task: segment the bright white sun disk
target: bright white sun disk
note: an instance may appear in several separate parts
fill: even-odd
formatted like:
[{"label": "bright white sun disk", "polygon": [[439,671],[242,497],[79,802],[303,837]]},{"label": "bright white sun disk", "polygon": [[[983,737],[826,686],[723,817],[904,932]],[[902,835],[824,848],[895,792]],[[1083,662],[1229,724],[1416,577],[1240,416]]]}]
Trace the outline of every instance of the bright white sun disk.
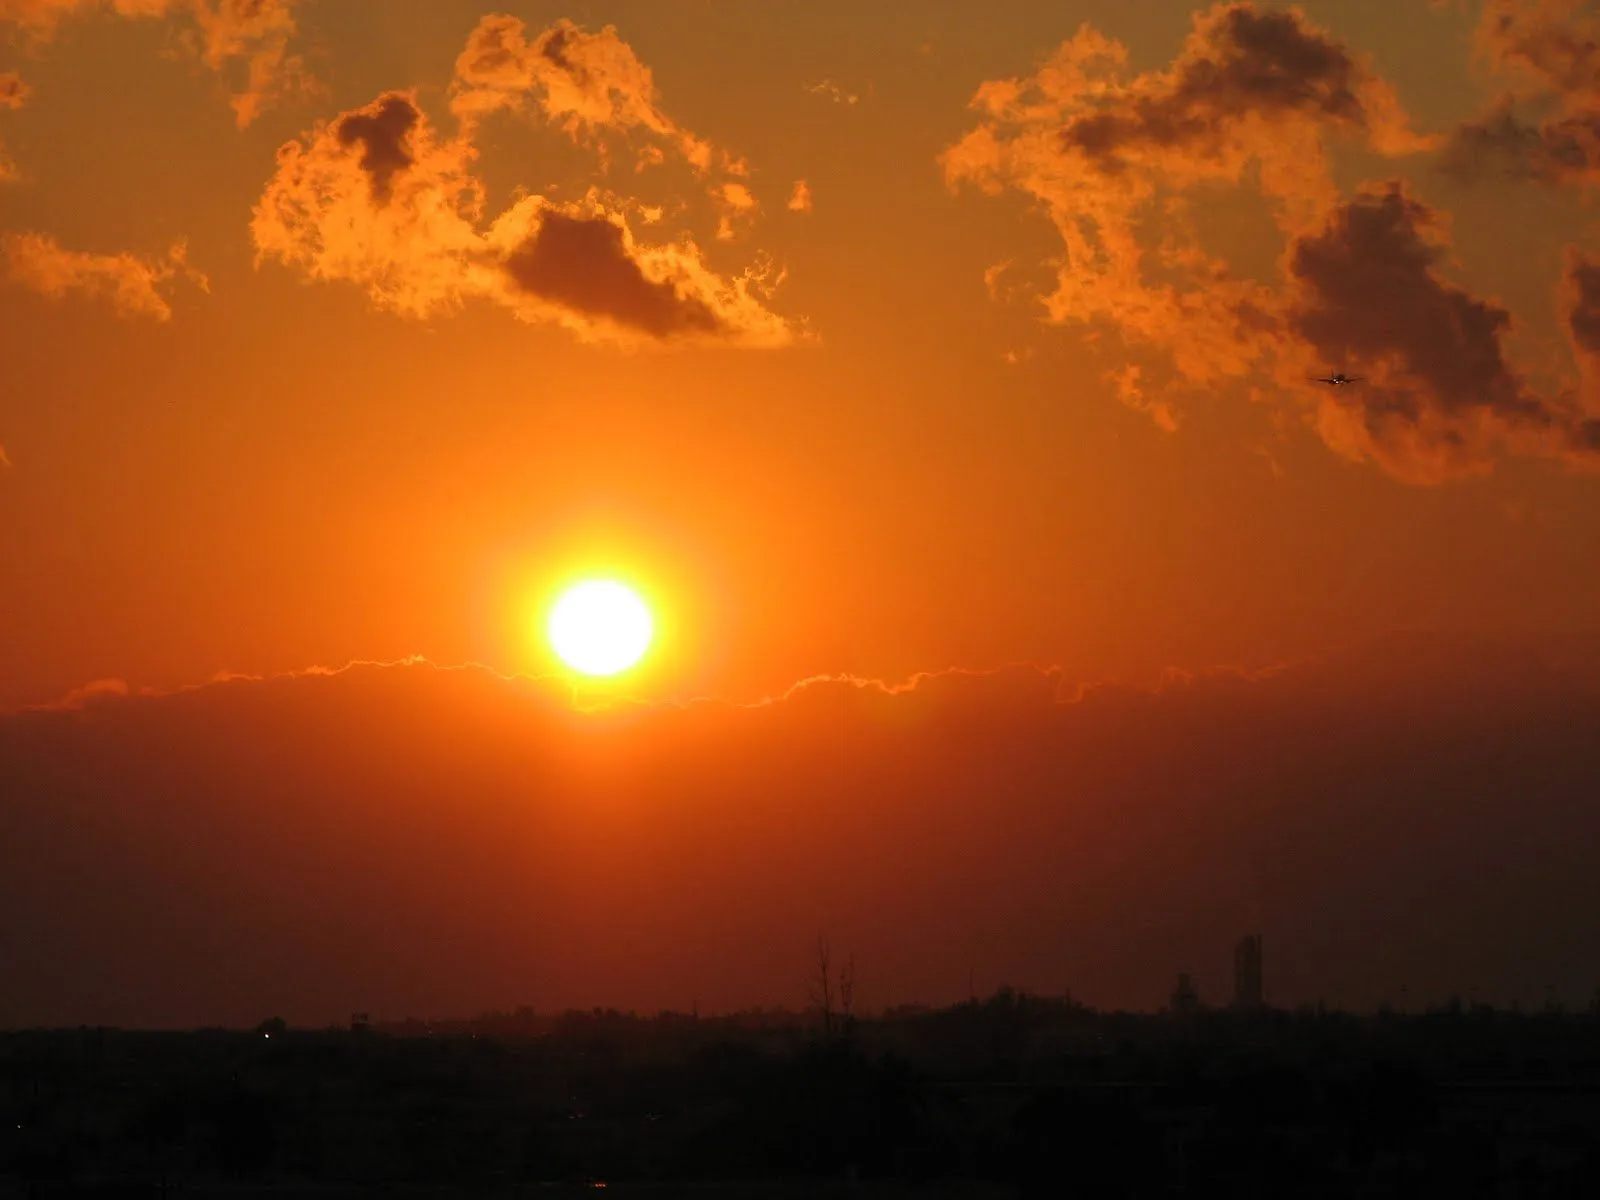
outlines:
[{"label": "bright white sun disk", "polygon": [[610,580],[593,580],[574,585],[561,595],[550,614],[547,630],[550,643],[561,661],[578,672],[593,676],[612,676],[634,665],[643,656],[653,637],[653,623],[648,609],[641,597],[627,586]]}]

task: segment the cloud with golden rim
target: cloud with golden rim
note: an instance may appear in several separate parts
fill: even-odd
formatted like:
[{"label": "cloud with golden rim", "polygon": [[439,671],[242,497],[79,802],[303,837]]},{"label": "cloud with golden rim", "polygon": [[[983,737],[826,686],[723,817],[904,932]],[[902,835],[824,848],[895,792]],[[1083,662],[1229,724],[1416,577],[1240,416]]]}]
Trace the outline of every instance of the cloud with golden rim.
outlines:
[{"label": "cloud with golden rim", "polygon": [[[1286,235],[1312,227],[1338,200],[1327,169],[1325,142],[1333,134],[1389,154],[1410,153],[1428,144],[1412,131],[1393,91],[1365,62],[1296,11],[1263,11],[1248,3],[1230,3],[1195,14],[1190,35],[1172,66],[1124,78],[1127,48],[1085,24],[1030,76],[983,82],[971,102],[980,123],[941,156],[948,185],[970,184],[993,196],[1012,189],[1032,198],[1055,225],[1066,250],[1044,308],[1051,322],[1108,322],[1132,342],[1154,345],[1169,353],[1180,379],[1202,385],[1245,375],[1269,355],[1277,333],[1273,292],[1234,273],[1200,245],[1188,213],[1188,193],[1199,185],[1240,184],[1253,175]],[[1156,215],[1167,232],[1159,245],[1148,251],[1138,235],[1138,224]]]},{"label": "cloud with golden rim", "polygon": [[524,112],[532,107],[578,142],[612,132],[647,136],[652,144],[673,150],[699,172],[709,172],[718,166],[739,176],[745,173],[742,161],[680,126],[661,109],[653,74],[610,24],[593,33],[564,18],[532,36],[522,20],[503,13],[482,17],[456,61],[450,101],[453,114],[466,126],[502,109]]},{"label": "cloud with golden rim", "polygon": [[55,300],[76,293],[107,300],[120,316],[168,321],[173,313],[161,289],[181,275],[205,291],[209,287],[205,276],[188,266],[184,241],[175,242],[164,259],[147,259],[127,253],[103,254],[65,249],[50,235],[35,233],[0,233],[0,247],[10,281]]},{"label": "cloud with golden rim", "polygon": [[1447,172],[1467,180],[1494,176],[1549,184],[1593,187],[1600,182],[1600,13],[1588,0],[1485,0],[1474,38],[1476,59],[1501,89],[1483,114],[1458,126],[1447,143],[1440,163]]},{"label": "cloud with golden rim", "polygon": [[[1172,66],[1123,79],[1126,48],[1085,25],[1029,78],[987,81],[974,96],[981,123],[942,156],[947,180],[994,194],[1018,190],[1040,204],[1065,243],[1054,292],[1044,301],[1048,320],[1108,324],[1130,344],[1164,351],[1179,385],[1210,386],[1232,377],[1295,399],[1322,440],[1348,457],[1375,462],[1397,477],[1418,484],[1489,470],[1498,455],[1518,452],[1588,462],[1585,414],[1570,398],[1537,396],[1503,354],[1511,314],[1448,280],[1448,222],[1396,180],[1367,187],[1347,202],[1327,172],[1327,142],[1336,137],[1392,157],[1436,148],[1438,141],[1413,132],[1393,90],[1355,53],[1294,10],[1268,11],[1249,3],[1225,3],[1196,15],[1190,36]],[[1190,194],[1199,185],[1237,185],[1257,182],[1283,235],[1282,279],[1266,283],[1244,278],[1202,245],[1189,218]],[[1120,400],[1171,431],[1182,414],[1143,368],[1127,367],[1108,376]],[[1370,375],[1359,387],[1313,394],[1304,376],[1321,368]],[[1153,245],[1141,226],[1157,218],[1162,234]]]},{"label": "cloud with golden rim", "polygon": [[180,36],[184,45],[206,67],[231,81],[230,104],[239,128],[249,125],[263,110],[288,95],[306,90],[310,84],[302,57],[290,51],[298,32],[294,11],[299,0],[0,0],[0,25],[12,25],[37,44],[51,39],[64,19],[105,11],[124,18],[184,18],[186,25]]},{"label": "cloud with golden rim", "polygon": [[691,238],[647,245],[635,237],[625,203],[594,193],[577,203],[561,203],[536,194],[524,196],[499,215],[486,217],[483,185],[475,173],[470,120],[455,138],[440,135],[410,92],[389,92],[281,147],[275,173],[255,209],[251,229],[259,260],[275,259],[317,280],[348,282],[364,288],[375,307],[418,319],[449,314],[470,300],[489,300],[528,322],[560,324],[585,341],[628,347],[691,343],[776,347],[796,340],[797,328],[765,307],[767,271],[760,265],[729,279],[712,270]]},{"label": "cloud with golden rim", "polygon": [[1442,276],[1450,248],[1444,217],[1421,202],[1400,182],[1368,188],[1330,214],[1323,230],[1295,241],[1288,266],[1297,290],[1287,313],[1289,332],[1313,349],[1321,361],[1354,365],[1369,377],[1363,384],[1325,393],[1314,419],[1326,442],[1350,456],[1375,460],[1397,476],[1417,483],[1489,471],[1497,453],[1509,451],[1588,463],[1596,454],[1587,432],[1593,422],[1567,398],[1539,396],[1504,355],[1504,339],[1513,327],[1512,315],[1495,301],[1476,297]]},{"label": "cloud with golden rim", "polygon": [[593,33],[565,18],[534,34],[522,20],[504,13],[482,17],[456,61],[450,104],[466,138],[478,122],[503,109],[538,117],[564,131],[575,143],[593,147],[607,164],[621,151],[632,159],[636,172],[661,164],[670,155],[682,160],[707,181],[707,192],[719,212],[718,239],[729,240],[755,217],[759,204],[745,181],[749,169],[744,160],[681,126],[662,109],[652,71],[610,24]]}]

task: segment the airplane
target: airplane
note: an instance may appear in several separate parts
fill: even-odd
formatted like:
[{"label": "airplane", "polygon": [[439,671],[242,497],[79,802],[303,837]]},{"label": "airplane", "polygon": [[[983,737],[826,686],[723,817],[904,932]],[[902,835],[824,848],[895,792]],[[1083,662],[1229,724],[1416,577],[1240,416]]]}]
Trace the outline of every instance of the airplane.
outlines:
[{"label": "airplane", "polygon": [[1361,382],[1365,377],[1353,377],[1347,376],[1342,373],[1336,373],[1327,377],[1310,377],[1312,381],[1329,385],[1336,387]]}]

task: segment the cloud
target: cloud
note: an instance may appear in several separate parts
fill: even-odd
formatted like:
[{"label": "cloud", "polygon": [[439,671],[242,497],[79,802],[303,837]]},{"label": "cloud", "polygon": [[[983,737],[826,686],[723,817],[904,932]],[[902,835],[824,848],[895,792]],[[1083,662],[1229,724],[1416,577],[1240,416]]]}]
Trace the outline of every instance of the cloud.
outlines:
[{"label": "cloud", "polygon": [[857,94],[848,92],[830,79],[824,79],[803,85],[804,90],[810,94],[822,96],[837,104],[852,106],[856,105],[860,98]]},{"label": "cloud", "polygon": [[381,98],[371,109],[346,114],[333,127],[340,146],[349,147],[358,143],[363,148],[358,165],[367,174],[372,198],[377,205],[387,204],[390,198],[392,180],[397,173],[416,165],[409,147],[410,139],[420,120],[420,114],[411,95],[389,94]]},{"label": "cloud", "polygon": [[508,255],[504,266],[514,285],[531,295],[589,317],[600,317],[659,340],[687,334],[716,335],[722,331],[719,318],[709,305],[696,296],[683,294],[670,281],[649,278],[630,247],[626,227],[604,215],[582,216],[551,209],[544,212],[535,232]]},{"label": "cloud", "polygon": [[1450,173],[1469,178],[1495,174],[1554,185],[1593,186],[1600,182],[1600,14],[1581,0],[1485,0],[1475,39],[1477,58],[1504,87],[1485,114],[1458,127],[1447,144],[1440,164]]},{"label": "cloud", "polygon": [[1355,364],[1371,378],[1358,386],[1328,392],[1317,415],[1318,428],[1331,445],[1354,457],[1376,459],[1394,474],[1418,483],[1489,470],[1497,448],[1583,460],[1594,454],[1585,444],[1584,415],[1564,402],[1536,395],[1503,356],[1503,339],[1513,326],[1509,311],[1445,281],[1438,272],[1447,254],[1448,236],[1441,218],[1396,181],[1366,191],[1331,213],[1324,230],[1295,241],[1288,266],[1300,290],[1288,313],[1289,328],[1326,362]]},{"label": "cloud", "polygon": [[1562,315],[1580,368],[1580,415],[1568,435],[1575,454],[1586,456],[1591,462],[1600,457],[1600,259],[1575,249],[1568,249],[1565,276],[1558,297],[1558,308]]},{"label": "cloud", "polygon": [[[1269,356],[1276,343],[1276,298],[1271,289],[1240,277],[1198,243],[1186,193],[1201,185],[1258,183],[1286,236],[1313,227],[1338,202],[1324,156],[1327,135],[1343,136],[1386,154],[1410,154],[1430,144],[1412,132],[1393,91],[1366,63],[1296,11],[1261,11],[1251,4],[1233,2],[1196,14],[1192,32],[1172,66],[1123,78],[1127,48],[1085,24],[1030,76],[982,83],[972,102],[981,123],[941,156],[948,185],[972,184],[991,196],[1014,189],[1036,200],[1065,243],[1054,290],[1044,303],[1051,322],[1107,322],[1133,342],[1155,345],[1170,354],[1180,379],[1198,386],[1247,375]],[[1140,241],[1140,223],[1160,220],[1164,239],[1151,250]]]},{"label": "cloud", "polygon": [[13,24],[38,43],[53,38],[62,20],[104,10],[125,18],[186,18],[182,41],[205,66],[220,75],[232,76],[235,85],[229,99],[239,128],[249,125],[264,109],[289,94],[303,92],[311,86],[301,57],[289,51],[298,30],[293,12],[299,0],[109,0],[0,0],[0,24]]},{"label": "cloud", "polygon": [[471,139],[480,120],[500,110],[535,113],[564,131],[574,142],[595,148],[605,166],[620,152],[631,156],[636,173],[664,163],[670,154],[687,163],[702,179],[719,216],[715,237],[727,241],[754,219],[759,205],[747,183],[748,165],[741,159],[681,126],[661,109],[653,74],[611,25],[591,33],[566,18],[533,35],[521,20],[503,13],[482,17],[456,62],[450,103],[464,139]]},{"label": "cloud", "polygon": [[1168,402],[1148,397],[1142,382],[1142,370],[1138,365],[1128,364],[1119,369],[1106,374],[1106,379],[1114,385],[1117,399],[1128,408],[1146,414],[1160,428],[1169,433],[1175,433],[1179,428],[1180,416]]},{"label": "cloud", "polygon": [[18,74],[11,72],[0,72],[0,111],[5,109],[14,110],[20,108],[27,102],[31,94],[31,90]]},{"label": "cloud", "polygon": [[788,211],[802,213],[809,213],[813,211],[813,199],[811,190],[806,180],[802,179],[795,181],[791,195],[786,207]]},{"label": "cloud", "polygon": [[798,337],[798,329],[765,307],[767,269],[759,265],[730,280],[713,273],[692,239],[647,245],[634,238],[625,204],[592,194],[580,203],[561,203],[528,194],[491,219],[484,218],[484,187],[473,171],[476,153],[466,131],[453,139],[439,136],[411,92],[389,92],[280,148],[276,172],[255,209],[251,227],[259,259],[276,259],[316,279],[361,285],[377,307],[417,319],[454,312],[469,300],[489,300],[528,322],[561,324],[583,340],[632,347],[673,342],[709,342],[766,347],[788,344]]},{"label": "cloud", "polygon": [[0,233],[0,242],[11,281],[56,300],[74,292],[107,299],[121,316],[142,316],[164,321],[171,318],[171,308],[159,289],[181,275],[205,291],[209,287],[205,276],[187,265],[185,242],[175,242],[164,260],[141,258],[128,253],[100,254],[64,249],[50,235],[35,233]]},{"label": "cloud", "polygon": [[1586,950],[1600,934],[1600,882],[1589,862],[1600,819],[1589,800],[1600,782],[1592,735],[1600,707],[1593,685],[1482,643],[1400,639],[1269,672],[1175,675],[1158,688],[1070,687],[1056,670],[936,671],[895,685],[848,677],[811,680],[762,705],[709,701],[575,713],[553,684],[415,663],[216,683],[163,696],[99,694],[66,710],[0,715],[0,904],[34,916],[30,937],[8,943],[7,1024],[252,1025],[265,1010],[311,1026],[349,1014],[468,1013],[533,995],[542,1009],[605,1004],[648,1011],[697,994],[706,1009],[793,1002],[796,973],[819,926],[853,946],[878,1004],[964,995],[970,966],[991,983],[1076,994],[1093,1004],[1157,1007],[1179,965],[1226,977],[1228,948],[1243,928],[1267,935],[1275,1001],[1290,1006],[1345,984],[1348,1004],[1372,1004],[1401,976],[1419,1003],[1473,984],[1501,1003],[1532,979],[1587,997]]},{"label": "cloud", "polygon": [[[31,90],[18,74],[11,72],[0,73],[0,111],[20,109],[29,99]],[[0,142],[0,183],[17,177],[17,170],[13,162],[6,153],[3,142]]]},{"label": "cloud", "polygon": [[93,702],[117,698],[127,698],[132,692],[126,681],[119,678],[106,678],[93,681],[70,691],[49,707],[48,711],[68,712],[81,710]]},{"label": "cloud", "polygon": [[744,174],[743,162],[675,123],[660,107],[652,73],[610,24],[593,33],[564,18],[530,38],[525,24],[513,16],[497,14],[481,18],[456,62],[450,108],[466,127],[499,109],[524,110],[530,102],[576,141],[610,131],[647,134],[674,151],[701,173],[718,165],[734,174]]},{"label": "cloud", "polygon": [[759,206],[752,192],[745,184],[737,182],[725,182],[715,187],[711,193],[721,213],[716,233],[718,240],[729,240],[734,237],[737,225],[746,225],[753,220]]},{"label": "cloud", "polygon": [[[1122,79],[1126,48],[1085,25],[1029,78],[987,81],[973,99],[981,124],[943,155],[949,184],[971,183],[991,195],[1015,189],[1038,201],[1061,235],[1066,251],[1045,308],[1050,321],[1108,324],[1129,343],[1165,352],[1177,385],[1208,388],[1230,378],[1297,403],[1321,438],[1340,454],[1376,462],[1397,478],[1421,484],[1487,471],[1503,453],[1531,454],[1587,465],[1594,457],[1590,418],[1571,397],[1536,395],[1502,352],[1512,316],[1494,301],[1473,296],[1443,277],[1449,235],[1444,218],[1395,181],[1370,186],[1343,200],[1327,172],[1326,141],[1338,136],[1391,156],[1415,154],[1438,143],[1413,132],[1393,92],[1360,57],[1294,10],[1264,11],[1248,3],[1228,3],[1195,15],[1193,32],[1172,66]],[[1278,280],[1245,279],[1201,243],[1189,206],[1196,187],[1257,181],[1284,238]],[[1119,400],[1172,431],[1182,417],[1168,385],[1126,365],[1107,374]],[[1371,376],[1367,383],[1310,397],[1306,374],[1332,368]],[[1548,65],[1560,57],[1543,49],[1535,57]]]}]

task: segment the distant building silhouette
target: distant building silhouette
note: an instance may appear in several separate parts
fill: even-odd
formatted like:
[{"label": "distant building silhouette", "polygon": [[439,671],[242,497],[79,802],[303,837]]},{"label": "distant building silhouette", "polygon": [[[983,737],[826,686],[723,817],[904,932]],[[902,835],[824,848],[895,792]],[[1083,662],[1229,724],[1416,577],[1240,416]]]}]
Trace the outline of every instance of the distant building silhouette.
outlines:
[{"label": "distant building silhouette", "polygon": [[1170,1011],[1177,1016],[1197,1013],[1201,1007],[1197,989],[1190,973],[1180,972],[1170,1000]]},{"label": "distant building silhouette", "polygon": [[1235,972],[1234,1005],[1236,1010],[1249,1012],[1259,1011],[1264,1007],[1263,990],[1262,939],[1260,935],[1251,934],[1241,938],[1235,949]]}]

